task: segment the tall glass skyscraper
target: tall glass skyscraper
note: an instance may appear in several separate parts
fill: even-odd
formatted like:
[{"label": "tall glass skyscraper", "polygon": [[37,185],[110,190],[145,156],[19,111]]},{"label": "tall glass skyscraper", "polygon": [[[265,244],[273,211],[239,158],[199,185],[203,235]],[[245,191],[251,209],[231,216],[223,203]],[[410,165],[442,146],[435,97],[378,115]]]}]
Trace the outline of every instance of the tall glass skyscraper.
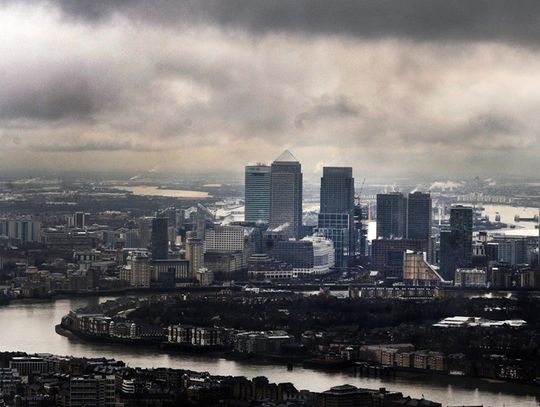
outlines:
[{"label": "tall glass skyscraper", "polygon": [[269,229],[297,239],[301,238],[302,220],[302,185],[303,179],[301,169],[301,165],[287,149],[271,164],[271,185],[270,216]]},{"label": "tall glass skyscraper", "polygon": [[318,232],[323,234],[327,238],[333,241],[335,250],[335,263],[336,267],[341,267],[346,266],[346,258],[355,254],[355,239],[354,216],[354,180],[351,167],[324,167],[321,180],[320,197],[320,212],[318,218]]},{"label": "tall glass skyscraper", "polygon": [[407,238],[421,240],[428,242],[431,236],[432,210],[432,202],[430,194],[417,191],[409,194],[407,201]]},{"label": "tall glass skyscraper", "polygon": [[472,208],[459,205],[450,209],[450,231],[441,231],[440,238],[440,267],[441,273],[446,280],[453,280],[456,269],[460,267],[469,267],[472,262],[472,244],[473,222],[473,212]]},{"label": "tall glass skyscraper", "polygon": [[260,164],[256,165],[249,165],[245,167],[245,222],[261,222],[268,223],[270,216],[271,176],[271,168],[267,165]]},{"label": "tall glass skyscraper", "polygon": [[394,193],[377,194],[377,238],[404,238],[406,235],[406,224],[407,214],[406,199],[401,192],[392,192]]},{"label": "tall glass skyscraper", "polygon": [[154,260],[163,259],[167,259],[168,255],[168,218],[162,217],[157,217],[152,220],[151,251],[153,261]]}]

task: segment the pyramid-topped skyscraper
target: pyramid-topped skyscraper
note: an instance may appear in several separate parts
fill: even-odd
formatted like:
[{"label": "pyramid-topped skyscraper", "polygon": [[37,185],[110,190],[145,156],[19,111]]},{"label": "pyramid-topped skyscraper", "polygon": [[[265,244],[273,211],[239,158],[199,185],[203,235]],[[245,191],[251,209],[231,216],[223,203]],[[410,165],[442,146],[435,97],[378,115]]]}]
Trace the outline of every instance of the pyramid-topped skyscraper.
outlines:
[{"label": "pyramid-topped skyscraper", "polygon": [[302,178],[301,165],[290,151],[286,150],[271,164],[271,191],[270,214],[269,230],[278,231],[289,237],[298,239],[301,237],[302,221]]},{"label": "pyramid-topped skyscraper", "polygon": [[278,157],[273,161],[276,162],[289,162],[298,163],[298,161],[289,150],[284,150],[279,157]]}]

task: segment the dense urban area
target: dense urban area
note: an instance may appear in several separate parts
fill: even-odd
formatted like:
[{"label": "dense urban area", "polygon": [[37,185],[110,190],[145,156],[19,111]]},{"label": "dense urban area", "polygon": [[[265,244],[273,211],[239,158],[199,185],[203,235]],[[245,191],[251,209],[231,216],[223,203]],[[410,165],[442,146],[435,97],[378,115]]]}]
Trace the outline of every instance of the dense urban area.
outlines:
[{"label": "dense urban area", "polygon": [[[210,177],[177,181],[152,179],[106,180],[41,178],[5,180],[0,183],[0,305],[8,307],[21,303],[104,295],[115,297],[99,304],[73,309],[56,322],[56,333],[75,341],[119,344],[173,354],[203,354],[209,357],[283,365],[287,370],[306,369],[353,372],[366,377],[393,377],[409,374],[473,377],[530,386],[540,386],[540,286],[538,212],[540,201],[537,184],[477,178],[463,181],[416,183],[403,181],[391,187],[354,179],[351,167],[324,167],[318,184],[304,182],[301,165],[287,150],[270,165],[246,165],[244,181],[216,181]],[[300,390],[290,383],[270,383],[267,378],[226,377],[180,369],[130,367],[118,360],[23,353],[18,349],[3,349],[0,359],[0,406],[165,406],[169,405],[238,406],[441,406],[441,402],[413,398],[391,389],[364,389],[340,383],[323,392]]]}]

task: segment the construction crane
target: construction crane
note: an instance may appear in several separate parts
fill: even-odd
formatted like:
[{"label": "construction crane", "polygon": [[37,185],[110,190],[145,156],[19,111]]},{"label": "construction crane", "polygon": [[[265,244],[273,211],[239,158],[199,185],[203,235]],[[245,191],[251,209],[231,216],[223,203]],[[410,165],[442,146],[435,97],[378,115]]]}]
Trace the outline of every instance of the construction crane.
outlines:
[{"label": "construction crane", "polygon": [[364,176],[362,183],[358,192],[358,193],[355,194],[355,205],[360,205],[360,198],[362,193],[366,178]]}]

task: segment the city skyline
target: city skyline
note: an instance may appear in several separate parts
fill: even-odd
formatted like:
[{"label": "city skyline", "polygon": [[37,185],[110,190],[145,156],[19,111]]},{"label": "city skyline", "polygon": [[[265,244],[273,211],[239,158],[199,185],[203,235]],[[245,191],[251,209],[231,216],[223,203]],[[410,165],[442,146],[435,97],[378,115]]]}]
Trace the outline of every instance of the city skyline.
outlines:
[{"label": "city skyline", "polygon": [[533,18],[538,5],[531,1],[510,5],[504,2],[455,4],[441,1],[414,0],[410,6],[393,2],[314,2],[296,1],[283,4],[236,1],[225,8],[215,1],[179,3],[163,0],[154,8],[142,2],[26,1],[4,0],[0,5],[0,23],[6,40],[2,42],[0,111],[1,171],[111,172],[145,173],[159,171],[225,172],[256,156],[268,162],[285,148],[294,149],[307,175],[331,165],[352,166],[356,174],[394,176],[470,176],[534,176],[539,148],[536,85],[540,60],[535,44],[538,29]]}]

